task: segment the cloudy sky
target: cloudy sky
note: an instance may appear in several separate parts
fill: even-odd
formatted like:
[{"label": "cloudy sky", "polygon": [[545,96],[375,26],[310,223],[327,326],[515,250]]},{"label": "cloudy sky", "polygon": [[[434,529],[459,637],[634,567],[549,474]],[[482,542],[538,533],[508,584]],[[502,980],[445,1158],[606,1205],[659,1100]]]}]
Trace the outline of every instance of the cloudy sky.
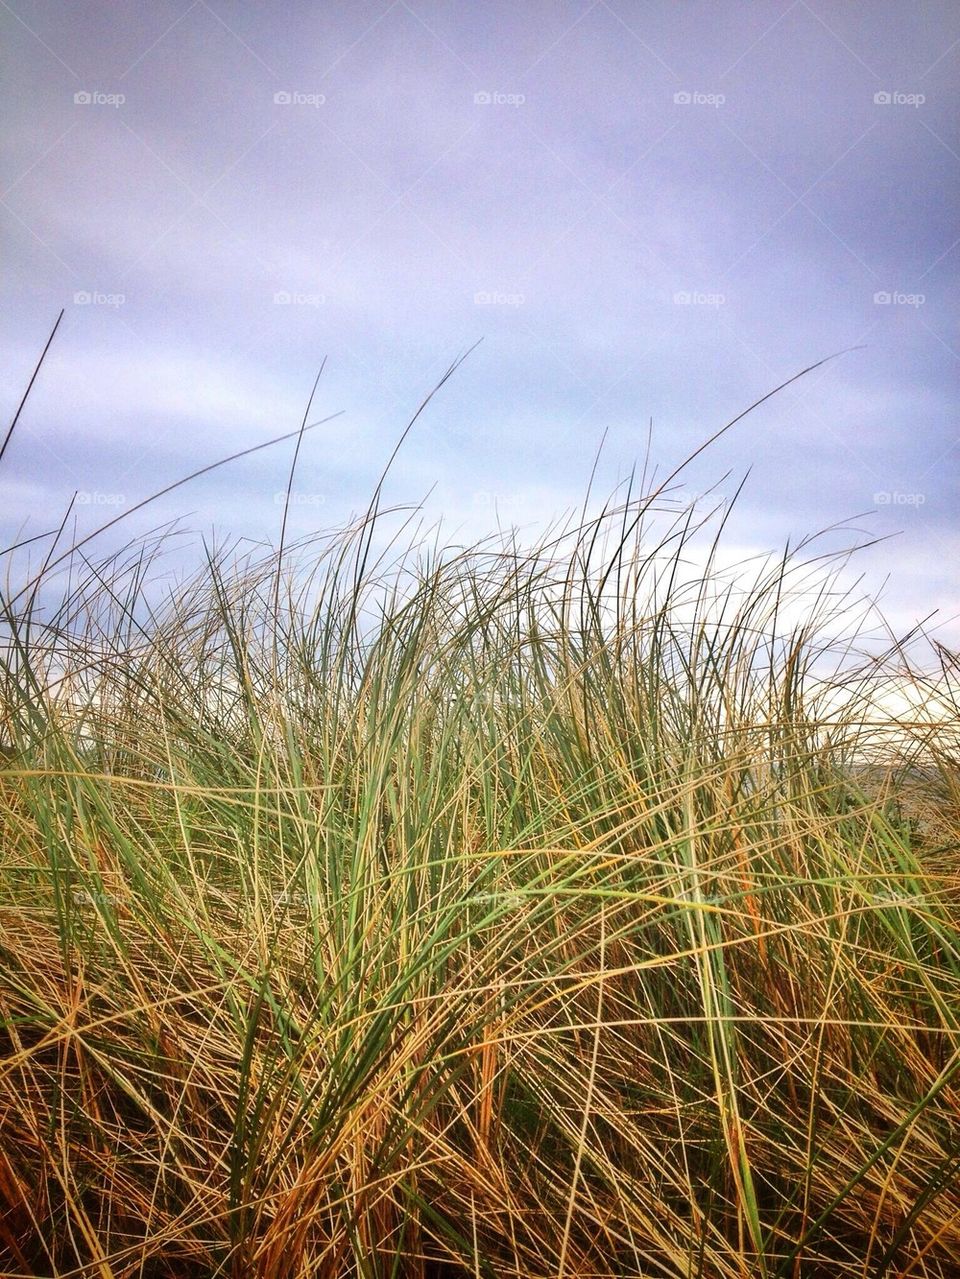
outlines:
[{"label": "cloudy sky", "polygon": [[[424,395],[456,355],[483,339],[418,424],[390,477],[389,498],[428,501],[452,531],[541,522],[580,502],[599,441],[607,433],[598,486],[611,489],[643,453],[652,418],[652,456],[663,474],[751,402],[810,363],[855,346],[745,419],[683,476],[690,496],[716,482],[729,494],[752,468],[730,530],[735,546],[770,550],[840,521],[886,542],[863,553],[859,569],[898,629],[935,610],[943,639],[956,643],[960,613],[956,308],[958,229],[960,8],[951,3],[823,0],[565,0],[495,3],[388,0],[262,5],[233,0],[1,1],[5,105],[0,202],[3,244],[2,401],[10,420],[60,307],[67,312],[1,468],[1,545],[55,527],[75,490],[80,532],[203,463],[298,426],[315,373],[326,359],[313,417],[344,411],[303,443],[293,531],[335,524],[363,507],[395,440]],[[277,538],[290,445],[216,472],[130,522],[131,533],[178,513],[194,528]]]}]

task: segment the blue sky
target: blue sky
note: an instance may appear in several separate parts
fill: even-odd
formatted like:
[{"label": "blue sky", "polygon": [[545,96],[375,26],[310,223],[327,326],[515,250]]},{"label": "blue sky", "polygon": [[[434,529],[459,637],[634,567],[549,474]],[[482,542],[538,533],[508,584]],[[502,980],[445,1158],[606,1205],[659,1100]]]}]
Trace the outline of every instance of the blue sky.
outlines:
[{"label": "blue sky", "polygon": [[[532,526],[579,504],[601,435],[608,433],[597,486],[610,489],[642,454],[653,419],[653,458],[664,472],[755,399],[811,362],[861,345],[795,385],[732,431],[685,476],[690,495],[718,480],[728,495],[752,468],[729,532],[736,548],[768,550],[842,520],[885,542],[861,554],[858,567],[899,630],[935,610],[947,643],[960,636],[956,307],[960,9],[945,3],[736,2],[376,3],[257,5],[211,0],[124,4],[0,0],[6,102],[0,207],[4,251],[2,396],[10,417],[61,305],[66,317],[3,464],[0,529],[3,545],[56,525],[75,490],[80,532],[199,465],[297,426],[317,367],[327,358],[313,416],[344,412],[303,444],[293,533],[337,523],[363,507],[397,436],[425,393],[459,352],[484,339],[411,434],[391,476],[388,498],[418,501],[470,536],[500,521]],[[220,471],[129,522],[131,533],[182,512],[191,527],[276,539],[289,446]]]}]

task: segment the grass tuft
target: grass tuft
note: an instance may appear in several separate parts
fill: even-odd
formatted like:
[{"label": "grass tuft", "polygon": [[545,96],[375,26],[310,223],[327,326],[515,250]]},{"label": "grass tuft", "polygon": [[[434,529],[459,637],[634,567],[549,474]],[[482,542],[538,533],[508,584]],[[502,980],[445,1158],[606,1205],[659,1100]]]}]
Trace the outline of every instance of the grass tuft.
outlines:
[{"label": "grass tuft", "polygon": [[[960,938],[956,721],[942,714],[882,721],[875,710],[883,679],[908,680],[901,645],[853,670],[850,637],[831,639],[848,604],[831,578],[812,595],[803,554],[724,573],[716,521],[695,510],[672,515],[662,485],[522,548],[512,535],[464,549],[391,539],[378,497],[358,524],[256,561],[211,550],[197,575],[160,599],[151,569],[164,541],[147,538],[104,560],[50,552],[46,574],[4,594],[0,798],[0,1262],[3,1275],[132,1277],[598,1277],[955,1276],[960,1247]],[[944,653],[936,693],[956,710],[956,664]]]}]

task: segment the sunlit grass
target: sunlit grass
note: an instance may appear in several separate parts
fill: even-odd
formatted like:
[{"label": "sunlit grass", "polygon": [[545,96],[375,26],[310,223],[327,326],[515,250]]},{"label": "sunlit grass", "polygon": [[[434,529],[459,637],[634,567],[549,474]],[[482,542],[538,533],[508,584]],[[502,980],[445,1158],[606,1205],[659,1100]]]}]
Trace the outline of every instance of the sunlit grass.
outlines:
[{"label": "sunlit grass", "polygon": [[[851,671],[848,650],[822,639],[848,603],[829,589],[791,601],[794,559],[724,577],[710,553],[719,522],[689,511],[664,520],[660,493],[645,492],[523,549],[508,537],[466,549],[391,540],[376,506],[352,528],[255,563],[210,551],[202,572],[162,602],[152,589],[148,542],[97,564],[78,555],[35,589],[5,587],[0,840],[0,1269],[9,1275],[280,1276],[954,1276],[960,1251],[960,979],[955,722],[903,723],[864,737],[872,683],[890,676],[882,661]],[[831,653],[844,651],[848,697],[833,700],[828,724],[817,710]],[[937,695],[956,708],[956,669],[944,654]],[[705,537],[708,554],[699,579],[682,568]]]}]

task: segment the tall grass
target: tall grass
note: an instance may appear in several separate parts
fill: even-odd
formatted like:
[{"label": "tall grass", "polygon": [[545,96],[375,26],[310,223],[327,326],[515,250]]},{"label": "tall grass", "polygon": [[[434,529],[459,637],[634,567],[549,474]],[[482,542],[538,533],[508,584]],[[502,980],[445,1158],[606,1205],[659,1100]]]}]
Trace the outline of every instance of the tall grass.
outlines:
[{"label": "tall grass", "polygon": [[[803,552],[731,577],[719,569],[723,518],[686,510],[664,520],[664,488],[648,485],[525,548],[511,535],[462,549],[420,537],[378,501],[351,527],[257,560],[210,549],[197,576],[159,597],[160,539],[144,538],[108,560],[50,555],[42,580],[5,589],[0,822],[0,1260],[3,1275],[184,1277],[701,1276],[956,1276],[960,1251],[960,912],[957,895],[958,760],[949,722],[865,730],[880,661],[844,677],[851,694],[821,711],[837,619],[850,605],[831,576],[813,597]],[[956,671],[945,653],[940,696],[956,697]]]}]

